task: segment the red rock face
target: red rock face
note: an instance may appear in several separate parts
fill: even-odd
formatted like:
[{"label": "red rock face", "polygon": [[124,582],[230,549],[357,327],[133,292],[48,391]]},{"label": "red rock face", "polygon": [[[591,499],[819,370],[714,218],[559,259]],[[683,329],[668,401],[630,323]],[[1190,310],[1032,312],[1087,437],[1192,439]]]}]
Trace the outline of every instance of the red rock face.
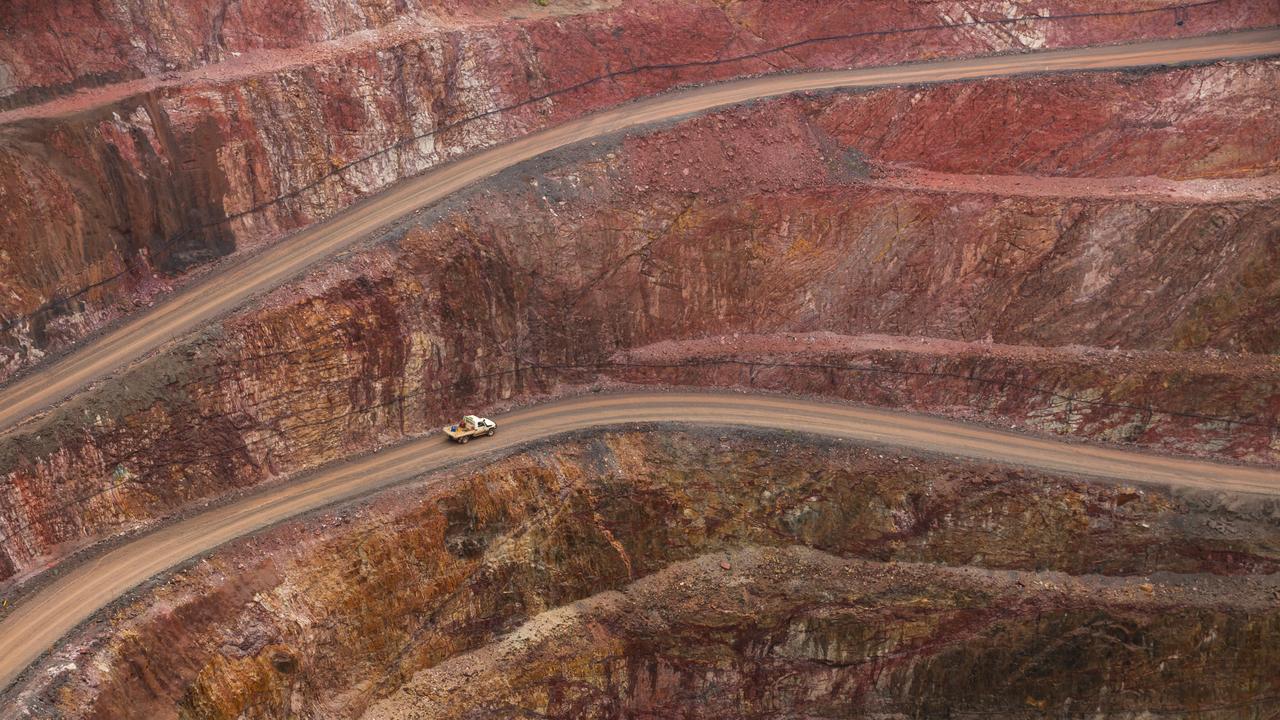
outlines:
[{"label": "red rock face", "polygon": [[[162,516],[193,501],[262,482],[429,428],[458,412],[597,381],[742,386],[819,394],[1198,455],[1276,462],[1278,417],[1275,323],[1263,321],[1274,306],[1276,201],[1189,181],[1171,199],[1135,179],[1136,194],[1110,198],[1118,186],[1018,176],[945,175],[953,186],[924,190],[901,184],[900,165],[850,147],[828,128],[835,111],[916,90],[888,90],[858,96],[784,100],[714,114],[513,170],[396,233],[397,239],[327,265],[201,337],[56,411],[0,447],[7,574],[18,573],[83,541]],[[1076,89],[1081,105],[1106,103],[1111,93],[1210,85],[1274,92],[1277,84],[1237,85],[1233,77],[1266,78],[1278,64],[1257,62],[1138,75],[1097,73]],[[1224,136],[1256,120],[1223,104],[1217,120]],[[1020,80],[1024,98],[1061,79]]]},{"label": "red rock face", "polygon": [[[206,0],[154,3],[143,1],[54,4],[23,0],[8,0],[3,24],[10,41],[0,48],[0,94],[14,107],[71,89],[231,60],[242,54],[336,40],[357,33],[384,30],[402,21],[447,27],[504,21],[539,14],[579,13],[611,8],[618,3],[559,0],[542,7],[520,0],[467,0],[463,2],[373,0],[328,2],[247,0],[227,4]],[[994,3],[979,7],[943,2],[917,3],[889,0],[854,5],[793,0],[749,0],[725,3],[650,0],[630,3],[619,12],[678,17],[683,7],[709,21],[709,25],[666,37],[638,33],[628,40],[632,47],[644,48],[651,39],[669,47],[714,46],[714,41],[741,37],[732,44],[748,51],[791,44],[803,39],[858,33],[876,34],[889,29],[914,29],[913,56],[944,56],[956,33],[947,26],[1016,18],[1052,18],[984,25],[972,33],[977,39],[996,45],[1039,47],[1122,41],[1140,37],[1164,37],[1266,25],[1274,20],[1274,9],[1256,0],[1212,0],[1187,3],[1169,2],[1140,7],[1118,0],[1085,3],[1078,0],[1039,0],[1030,4]],[[848,60],[848,48],[824,41],[781,50],[762,60],[775,67],[840,65]],[[904,46],[889,42],[880,52],[888,60]],[[575,39],[575,31],[555,30],[560,39]],[[670,62],[670,51],[646,59]]]},{"label": "red rock face", "polygon": [[[1132,73],[1096,73],[796,97],[736,108],[576,148],[513,169],[415,218],[0,439],[0,596],[69,553],[223,497],[422,432],[459,413],[599,387],[739,387],[822,396],[1217,459],[1280,463],[1280,61],[1266,60]],[[69,716],[504,717],[633,713],[770,717],[795,713],[1026,716],[1078,709],[1078,697],[1103,697],[1098,712],[1264,707],[1277,692],[1271,667],[1278,630],[1274,503],[1105,486],[869,450],[716,434],[631,433],[579,437],[427,489],[400,489],[361,506],[297,520],[240,543],[120,608],[107,634],[90,631],[33,675],[21,707]],[[230,254],[258,248],[405,177],[540,127],[674,86],[749,74],[1185,35],[1280,22],[1276,2],[1209,0],[1181,10],[1123,2],[708,1],[522,2],[126,2],[9,4],[2,30],[21,41],[0,48],[0,206],[0,379],[135,309]],[[582,599],[571,621],[539,614]],[[539,642],[488,645],[511,633]],[[1099,577],[1181,572],[1173,579]],[[1011,12],[1050,17],[1004,24]]]},{"label": "red rock face", "polygon": [[[923,93],[912,91],[871,93],[844,98],[825,109],[819,125],[851,147],[883,161],[907,163],[945,172],[1033,175],[1037,176],[1209,178],[1275,174],[1280,166],[1280,127],[1266,109],[1272,101],[1252,92],[1276,80],[1274,67],[1257,66],[1241,73],[1196,75],[1177,73],[1117,76],[1075,75],[1043,80],[1035,97],[1019,97],[1019,80],[941,87]],[[1225,116],[1210,107],[1222,96],[1232,96],[1231,106],[1239,114],[1224,124]],[[1107,96],[1107,103],[1089,103],[1102,92]]]},{"label": "red rock face", "polygon": [[[455,156],[596,109],[678,85],[775,70],[854,66],[916,59],[1204,33],[1280,22],[1274,2],[1215,0],[1183,12],[1069,0],[973,9],[950,3],[743,2],[727,4],[681,0],[649,0],[621,5],[557,2],[545,9],[505,2],[404,6],[381,3],[245,3],[115,6],[20,3],[10,22],[21,31],[0,62],[18,104],[71,85],[140,76],[139,84],[106,86],[48,111],[58,118],[18,122],[46,111],[32,106],[10,113],[0,139],[0,187],[6,196],[39,199],[7,203],[0,277],[12,290],[0,296],[0,377],[7,376],[162,294],[180,273],[241,248],[250,248],[337,212],[352,201]],[[1072,109],[1072,128],[1056,128],[1026,147],[1062,146],[1063,133],[1096,131],[1097,113],[1116,113],[1102,106]],[[1247,149],[1229,142],[1199,163],[1184,161],[1181,173],[1200,176],[1239,162]],[[1213,113],[1203,128],[1193,118],[1164,119],[1163,136],[1198,137],[1222,129]],[[1211,104],[1227,96],[1245,98],[1247,78],[1238,87],[1168,88],[1169,92]],[[929,133],[879,140],[887,157],[920,157]],[[880,123],[908,111],[901,96],[879,108],[856,108],[858,115]],[[989,127],[982,141],[999,134],[997,105],[974,97]],[[975,142],[952,152],[947,168],[984,154]],[[26,67],[17,59],[52,56],[75,59]],[[155,75],[168,66],[194,69],[169,81]],[[1090,153],[1110,147],[1105,137],[1093,138]],[[941,28],[879,35],[880,29]],[[1005,24],[1011,12],[1037,18]],[[1258,108],[1245,105],[1259,133]],[[931,106],[934,111],[955,98],[942,95]],[[1134,146],[1133,159],[1158,148]],[[125,36],[143,39],[138,49],[120,40]],[[1068,166],[1090,172],[1087,157]],[[574,91],[528,102],[566,88]]]},{"label": "red rock face", "polygon": [[26,0],[8,1],[3,26],[10,41],[0,48],[0,68],[5,68],[0,93],[9,107],[27,104],[80,87],[90,87],[124,79],[190,68],[230,60],[243,53],[330,41],[357,32],[382,29],[401,18],[422,12],[437,16],[441,25],[471,20],[524,5],[510,0],[472,0],[463,3],[430,1],[407,3],[390,0],[326,2],[246,0],[229,3],[197,0],[157,3],[144,0],[116,3],[100,1],[60,4]]}]

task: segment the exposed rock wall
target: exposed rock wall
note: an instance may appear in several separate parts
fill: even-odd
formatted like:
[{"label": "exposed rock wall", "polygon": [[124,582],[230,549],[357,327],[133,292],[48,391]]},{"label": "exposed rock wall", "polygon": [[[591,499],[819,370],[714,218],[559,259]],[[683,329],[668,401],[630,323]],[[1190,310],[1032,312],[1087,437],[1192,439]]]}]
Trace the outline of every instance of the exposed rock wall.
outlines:
[{"label": "exposed rock wall", "polygon": [[[9,0],[0,23],[6,42],[0,46],[0,107],[25,105],[81,87],[93,87],[126,78],[144,77],[231,61],[257,51],[292,48],[396,29],[398,25],[453,27],[486,24],[540,15],[573,14],[619,6],[618,1],[552,0],[544,4],[519,0],[466,0],[460,3],[437,0],[291,0],[287,2],[195,0],[160,3],[144,0],[109,3],[100,0],[72,5]],[[1117,0],[1087,3],[1076,0],[1041,0],[1019,3],[1003,1],[974,3],[879,0],[854,7],[787,0],[737,0],[731,3],[685,2],[691,9],[707,8],[746,27],[762,42],[788,43],[798,38],[862,30],[959,24],[981,20],[1027,17],[1027,22],[991,25],[973,32],[977,41],[1028,48],[1197,34],[1273,24],[1272,10],[1257,0],[1168,1],[1139,7]],[[675,3],[630,0],[623,11],[672,14]],[[817,55],[838,57],[841,51],[803,49],[776,62],[785,63]],[[921,33],[928,42],[947,38],[944,32]]]},{"label": "exposed rock wall", "polygon": [[[778,551],[753,548],[676,564],[617,593],[610,592],[540,615],[491,645],[427,669],[363,717],[393,720],[452,718],[507,718],[518,712],[542,718],[631,717],[759,719],[800,716],[805,718],[995,716],[1018,719],[1087,711],[1090,717],[1246,717],[1265,710],[1273,701],[1251,689],[1268,685],[1266,665],[1275,661],[1264,643],[1278,630],[1275,609],[1227,610],[1161,585],[1162,601],[1147,602],[1139,583],[1106,585],[1031,574],[956,572],[931,566],[850,562],[795,548]],[[1188,651],[1203,636],[1213,637],[1213,650]],[[1238,592],[1237,583],[1222,583],[1218,589]]]},{"label": "exposed rock wall", "polygon": [[[0,233],[0,277],[10,290],[0,295],[0,378],[54,350],[59,350],[166,290],[179,273],[331,215],[357,199],[463,153],[588,111],[679,85],[738,75],[801,68],[851,66],[947,56],[1160,37],[1280,23],[1274,2],[1214,0],[1183,12],[1116,2],[963,3],[886,0],[854,6],[841,2],[711,2],[648,0],[616,6],[558,1],[522,20],[503,19],[522,4],[496,2],[468,4],[302,3],[271,8],[256,3],[88,6],[76,11],[23,2],[11,20],[11,56],[85,58],[21,69],[9,59],[11,83],[32,90],[215,62],[207,69],[94,105],[92,93],[57,117],[11,122],[0,129],[0,196],[7,197]],[[1251,134],[1264,129],[1254,107],[1267,101],[1243,86],[1174,87],[1194,109],[1227,97],[1237,98]],[[1168,137],[1204,137],[1200,110],[1172,119],[1141,117]],[[902,93],[882,97],[882,107],[855,109],[870,122],[903,122],[912,102]],[[1128,118],[1121,106],[1102,102],[1064,119],[1073,129]],[[337,37],[330,46],[290,52],[218,63],[230,52],[283,46]],[[1220,173],[1248,149],[1233,141],[1192,170]],[[936,128],[920,128],[884,148],[892,158],[918,147]],[[1007,133],[999,124],[954,152],[956,159],[983,154],[984,143]],[[1037,123],[1013,134],[1034,134],[1030,149],[1061,142],[1059,127],[1043,133]],[[497,114],[491,112],[611,74],[612,78]],[[117,46],[125,34],[144,40],[119,56],[92,50]],[[1235,138],[1251,136],[1224,128],[1212,109],[1209,130]],[[1001,118],[999,106],[975,97],[987,120]],[[884,29],[936,26],[931,32],[875,34]],[[817,36],[834,40],[764,52]]]},{"label": "exposed rock wall", "polygon": [[1194,454],[1275,462],[1280,448],[1275,401],[1280,388],[1277,363],[1272,359],[1235,364],[1209,358],[1200,363],[1188,363],[1185,355],[1101,352],[1078,348],[1032,354],[1017,346],[943,342],[921,338],[785,333],[765,336],[724,336],[701,341],[663,343],[620,354],[600,368],[611,377],[637,384],[732,388],[832,397],[894,408],[907,408],[1033,431]]},{"label": "exposed rock wall", "polygon": [[[1025,192],[1036,178],[980,177],[985,189],[921,191],[889,184],[900,166],[848,149],[823,125],[853,99],[835,96],[726,111],[514,170],[398,232],[396,242],[372,246],[268,296],[263,304],[51,413],[0,445],[1,576],[10,577],[74,546],[235,488],[246,487],[436,426],[458,412],[607,378],[713,386],[737,385],[820,394],[1200,455],[1277,462],[1280,449],[1276,322],[1276,200],[1145,197],[1118,199]],[[1109,102],[1117,88],[1236,87],[1240,93],[1275,92],[1276,62],[1262,62],[1140,74],[1016,80],[1027,97],[1069,84],[1082,105]],[[643,362],[760,361],[759,367],[728,364],[671,369],[609,366],[631,351],[727,334],[726,346],[693,352],[680,344]],[[814,348],[806,340],[815,332],[934,336],[963,342],[918,353],[902,338]],[[1141,352],[1019,353],[1012,345],[1080,343]],[[1221,133],[1242,136],[1257,120],[1221,102]],[[878,373],[768,367],[793,363],[871,365]],[[738,346],[731,333],[766,333],[766,343]],[[1247,357],[1182,352],[1186,350],[1251,351]],[[1256,134],[1258,156],[1271,152],[1267,134]]]},{"label": "exposed rock wall", "polygon": [[[12,580],[79,547],[210,499],[421,431],[458,412],[599,382],[741,386],[825,395],[1213,457],[1280,461],[1278,118],[1280,63],[1265,61],[1173,70],[1022,79],[775,101],[615,139],[518,169],[275,293],[257,305],[58,409],[0,442],[0,580]],[[1276,697],[1277,508],[1266,502],[1083,484],[1003,470],[735,433],[697,436],[608,435],[505,461],[432,490],[406,490],[247,540],[124,605],[105,632],[50,660],[7,713],[81,717],[473,716],[692,713],[698,696],[725,717],[972,712],[1019,717],[1087,708],[1094,713],[1250,713]],[[2,377],[166,292],[175,278],[332,214],[359,198],[457,155],[591,110],[678,85],[743,74],[1169,36],[1280,22],[1276,3],[1225,0],[1132,15],[1133,3],[708,2],[403,4],[335,3],[9,4],[0,47],[0,90],[15,107],[0,131],[0,307],[5,325]],[[43,99],[93,85],[54,118],[18,120]],[[485,113],[611,72],[618,77],[497,114]],[[851,35],[881,28],[892,23],[966,25],[910,34]],[[1016,13],[1061,15],[1088,9],[1085,17],[971,24]],[[850,37],[773,52],[769,49],[824,33]],[[690,642],[716,626],[714,652]],[[39,66],[18,62],[43,53],[63,60]]]},{"label": "exposed rock wall", "polygon": [[[946,172],[1008,174],[1037,176],[1206,178],[1275,174],[1280,168],[1280,128],[1270,115],[1275,99],[1255,91],[1275,82],[1275,65],[1257,64],[1236,70],[1167,72],[1153,71],[1098,76],[1078,74],[1043,80],[1033,98],[1026,95],[1021,81],[1015,79],[943,86],[923,92],[910,90],[844,96],[824,109],[819,124],[843,143],[881,161],[919,165]],[[1217,103],[1224,98],[1239,114],[1229,118]],[[1106,93],[1106,102],[1089,102],[1089,98],[1100,99],[1099,93]]]},{"label": "exposed rock wall", "polygon": [[157,2],[146,0],[60,4],[12,0],[2,21],[7,43],[0,47],[0,67],[4,68],[0,90],[3,106],[23,106],[81,88],[233,60],[241,54],[268,49],[292,48],[386,28],[396,21],[423,14],[442,26],[499,17],[525,3],[499,0],[471,0],[465,2],[362,0],[268,2],[264,0]]},{"label": "exposed rock wall", "polygon": [[[718,686],[716,701],[729,718],[790,709],[821,717],[853,710],[1056,712],[1080,705],[1121,716],[1153,702],[1175,713],[1221,705],[1251,708],[1275,694],[1274,649],[1280,626],[1273,600],[1280,549],[1274,502],[1099,485],[766,433],[662,428],[658,431],[591,433],[277,528],[233,545],[133,599],[105,622],[112,632],[90,631],[47,661],[8,712],[57,717],[351,717],[428,667],[372,716],[453,716],[470,702],[474,717],[510,716],[513,706],[564,718],[601,705],[684,713],[691,693]],[[505,640],[477,655],[463,655],[509,633]],[[760,695],[732,693],[739,684],[760,687]]]}]

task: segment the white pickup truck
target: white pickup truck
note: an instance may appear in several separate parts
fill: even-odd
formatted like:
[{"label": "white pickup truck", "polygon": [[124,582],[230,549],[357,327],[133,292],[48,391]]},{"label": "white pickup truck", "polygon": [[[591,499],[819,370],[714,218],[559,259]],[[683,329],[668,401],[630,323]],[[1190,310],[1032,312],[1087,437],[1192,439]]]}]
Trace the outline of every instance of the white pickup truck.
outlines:
[{"label": "white pickup truck", "polygon": [[459,443],[466,443],[473,437],[482,435],[492,436],[496,429],[496,425],[492,420],[472,415],[465,415],[460,423],[443,427],[444,433],[450,438]]}]

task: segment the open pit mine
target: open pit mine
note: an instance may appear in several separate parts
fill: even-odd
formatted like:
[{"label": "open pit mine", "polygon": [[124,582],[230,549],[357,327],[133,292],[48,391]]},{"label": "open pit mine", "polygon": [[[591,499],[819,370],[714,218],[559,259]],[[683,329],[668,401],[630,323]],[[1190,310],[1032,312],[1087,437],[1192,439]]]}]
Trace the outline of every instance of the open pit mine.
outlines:
[{"label": "open pit mine", "polygon": [[0,0],[0,720],[111,718],[900,720],[921,718],[1280,720],[1280,1],[1254,0]]}]

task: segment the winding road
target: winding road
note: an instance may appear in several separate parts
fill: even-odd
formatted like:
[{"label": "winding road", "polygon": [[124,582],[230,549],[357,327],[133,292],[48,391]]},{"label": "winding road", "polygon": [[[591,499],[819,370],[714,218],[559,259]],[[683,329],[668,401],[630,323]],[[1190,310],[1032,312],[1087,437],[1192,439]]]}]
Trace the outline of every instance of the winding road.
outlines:
[{"label": "winding road", "polygon": [[297,515],[373,492],[449,465],[569,431],[646,422],[663,422],[792,430],[803,434],[843,438],[954,457],[1003,463],[1049,472],[1127,483],[1152,483],[1227,491],[1280,494],[1280,472],[1261,468],[1223,465],[1043,439],[933,417],[767,395],[720,393],[652,393],[590,395],[526,408],[497,417],[499,434],[459,446],[436,434],[352,460],[156,530],[78,566],[31,596],[0,623],[0,688],[7,688],[29,664],[55,645],[61,637],[133,587],[188,560],[235,539]]},{"label": "winding road", "polygon": [[319,260],[335,254],[392,221],[503,170],[557,148],[628,129],[728,105],[800,91],[946,82],[1012,75],[1170,65],[1280,54],[1280,29],[1256,31],[1126,45],[1074,49],[850,70],[778,75],[725,82],[659,96],[581,118],[472,155],[400,183],[330,219],[298,233],[260,253],[243,258],[174,295],[151,310],[135,316],[60,361],[41,368],[0,390],[0,432],[15,424],[155,350],[163,344],[229,312],[252,297],[280,285]]},{"label": "winding road", "polygon": [[[1121,482],[1143,482],[1256,493],[1280,494],[1280,473],[1263,469],[1221,465],[1045,440],[936,418],[777,397],[733,394],[649,393],[587,396],[523,409],[501,417],[499,436],[458,447],[435,435],[346,462],[160,528],[72,568],[27,599],[0,622],[0,688],[7,688],[31,664],[67,633],[134,586],[236,538],[305,512],[363,495],[461,461],[567,431],[627,423],[660,421],[791,430]],[[241,259],[54,363],[0,390],[0,429],[6,429],[265,291],[271,289],[395,219],[445,197],[474,182],[546,152],[592,138],[717,107],[799,91],[942,82],[1021,74],[1167,65],[1280,54],[1280,29],[1190,39],[854,70],[782,75],[722,83],[664,95],[573,121],[470,156],[397,185],[258,254]]]}]

